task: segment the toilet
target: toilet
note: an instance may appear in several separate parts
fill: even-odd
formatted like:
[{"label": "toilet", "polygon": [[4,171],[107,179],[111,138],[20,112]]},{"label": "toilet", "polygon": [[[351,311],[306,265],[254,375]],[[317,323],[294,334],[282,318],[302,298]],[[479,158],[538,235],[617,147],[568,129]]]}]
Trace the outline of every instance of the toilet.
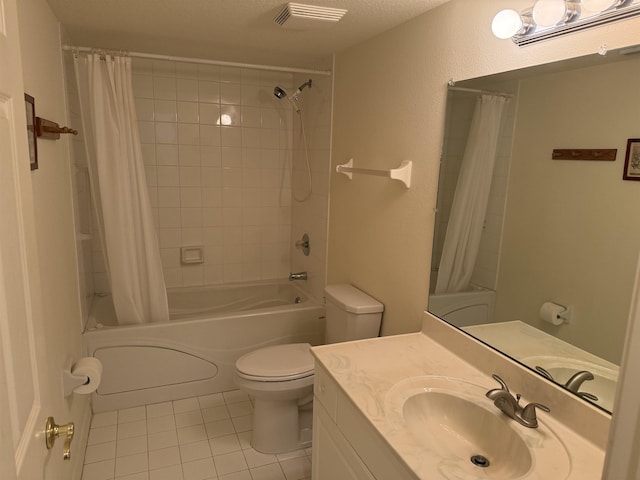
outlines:
[{"label": "toilet", "polygon": [[[311,443],[312,408],[314,373],[314,360],[310,352],[311,345],[307,343],[272,345],[241,356],[236,363],[236,382],[239,388],[251,396],[254,401],[253,429],[251,436],[251,445],[257,451],[271,454],[287,452],[308,447]],[[378,337],[384,305],[350,284],[329,285],[325,288],[326,310],[325,344]]]}]

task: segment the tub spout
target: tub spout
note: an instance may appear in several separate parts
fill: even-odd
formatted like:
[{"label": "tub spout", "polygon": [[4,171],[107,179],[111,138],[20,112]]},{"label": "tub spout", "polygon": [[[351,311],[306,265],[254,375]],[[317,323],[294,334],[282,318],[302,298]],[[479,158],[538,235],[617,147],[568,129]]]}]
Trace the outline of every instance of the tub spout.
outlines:
[{"label": "tub spout", "polygon": [[289,277],[289,281],[300,280],[307,280],[307,272],[299,272],[297,273],[290,273]]}]

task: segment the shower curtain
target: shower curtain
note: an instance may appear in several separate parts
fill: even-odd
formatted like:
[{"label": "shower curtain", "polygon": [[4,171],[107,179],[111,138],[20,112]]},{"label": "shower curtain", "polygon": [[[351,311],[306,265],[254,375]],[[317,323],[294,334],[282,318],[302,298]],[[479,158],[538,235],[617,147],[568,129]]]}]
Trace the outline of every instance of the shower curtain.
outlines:
[{"label": "shower curtain", "polygon": [[491,185],[503,109],[508,99],[502,96],[482,95],[477,101],[462,162],[444,242],[438,273],[435,292],[443,293],[464,291],[468,286],[474,269],[482,233]]},{"label": "shower curtain", "polygon": [[131,58],[101,53],[92,53],[87,55],[74,54],[75,73],[80,101],[83,130],[97,220],[117,317],[120,324],[134,324],[152,321],[169,321],[167,297],[159,250],[148,193],[136,118],[131,80]]}]

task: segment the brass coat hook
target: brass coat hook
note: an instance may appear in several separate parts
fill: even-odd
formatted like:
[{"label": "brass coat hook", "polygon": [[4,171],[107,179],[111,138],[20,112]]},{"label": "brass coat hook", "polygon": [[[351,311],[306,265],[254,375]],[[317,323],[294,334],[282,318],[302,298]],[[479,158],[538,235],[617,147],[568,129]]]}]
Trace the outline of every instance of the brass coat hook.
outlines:
[{"label": "brass coat hook", "polygon": [[59,139],[61,134],[70,134],[77,135],[78,131],[65,126],[60,128],[59,124],[49,120],[40,117],[36,117],[36,132],[38,137],[45,139]]}]

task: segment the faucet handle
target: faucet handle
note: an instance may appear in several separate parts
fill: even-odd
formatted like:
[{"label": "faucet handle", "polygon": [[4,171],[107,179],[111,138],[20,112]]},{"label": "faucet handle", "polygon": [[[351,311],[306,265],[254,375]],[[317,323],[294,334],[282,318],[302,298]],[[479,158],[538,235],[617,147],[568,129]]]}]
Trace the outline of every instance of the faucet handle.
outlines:
[{"label": "faucet handle", "polygon": [[520,416],[523,421],[529,426],[533,428],[537,427],[538,423],[536,413],[536,408],[544,411],[548,413],[550,410],[547,406],[538,403],[532,402],[527,405],[523,408]]},{"label": "faucet handle", "polygon": [[581,392],[583,391],[575,393],[580,397],[593,402],[596,402],[600,399],[595,395],[591,394],[587,392]]},{"label": "faucet handle", "polygon": [[492,373],[492,378],[493,378],[500,384],[501,388],[502,389],[508,392],[509,392],[508,386],[506,384],[501,378],[501,377],[494,373],[493,375]]}]

